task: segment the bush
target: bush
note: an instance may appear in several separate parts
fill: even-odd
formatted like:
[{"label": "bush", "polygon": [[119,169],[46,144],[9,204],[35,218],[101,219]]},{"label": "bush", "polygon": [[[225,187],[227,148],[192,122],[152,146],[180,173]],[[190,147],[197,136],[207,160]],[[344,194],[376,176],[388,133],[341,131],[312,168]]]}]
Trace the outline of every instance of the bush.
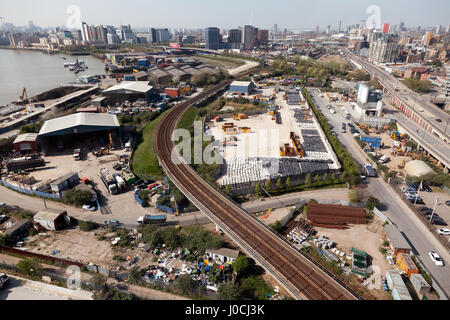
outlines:
[{"label": "bush", "polygon": [[239,298],[240,294],[240,290],[238,286],[237,285],[230,282],[225,282],[227,283],[223,283],[218,286],[218,296],[220,300],[236,300]]},{"label": "bush", "polygon": [[85,232],[88,232],[94,230],[98,227],[97,224],[91,221],[81,221],[79,224],[80,231],[81,230]]},{"label": "bush", "polygon": [[367,201],[366,206],[367,209],[372,210],[376,207],[379,207],[381,203],[380,204],[380,200],[372,196],[370,196]]},{"label": "bush", "polygon": [[33,259],[24,259],[26,260],[21,260],[17,265],[18,269],[24,274],[29,275],[36,275],[36,276],[41,274],[41,267],[38,261],[37,261]]},{"label": "bush", "polygon": [[182,291],[183,294],[190,294],[194,290],[195,284],[190,275],[186,274],[179,276],[175,281],[174,283],[175,287]]},{"label": "bush", "polygon": [[281,233],[283,228],[283,227],[280,221],[276,221],[275,223],[269,225],[269,226],[273,231],[277,233]]},{"label": "bush", "polygon": [[240,275],[242,275],[246,273],[249,267],[248,257],[247,259],[247,257],[243,255],[239,255],[233,263],[232,262],[233,271]]},{"label": "bush", "polygon": [[83,190],[70,189],[70,190],[65,191],[63,195],[63,201],[68,204],[76,205],[77,206],[81,206],[91,202],[92,196],[90,192]]}]

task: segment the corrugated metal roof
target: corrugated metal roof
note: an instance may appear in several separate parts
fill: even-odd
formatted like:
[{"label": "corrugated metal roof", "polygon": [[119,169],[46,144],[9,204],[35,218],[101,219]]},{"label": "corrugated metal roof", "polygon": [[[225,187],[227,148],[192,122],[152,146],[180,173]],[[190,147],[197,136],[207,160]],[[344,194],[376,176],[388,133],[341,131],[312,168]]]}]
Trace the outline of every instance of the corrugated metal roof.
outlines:
[{"label": "corrugated metal roof", "polygon": [[63,214],[67,214],[67,212],[63,210],[50,209],[46,209],[38,212],[34,217],[34,221],[38,222],[39,221],[55,221],[59,216]]},{"label": "corrugated metal roof", "polygon": [[38,134],[36,133],[25,133],[27,134],[22,134],[18,136],[17,137],[14,141],[13,144],[24,142],[34,142],[37,140]]},{"label": "corrugated metal roof", "polygon": [[234,250],[226,248],[223,248],[219,249],[210,249],[206,250],[207,252],[224,256],[234,258],[234,259],[238,257],[239,253],[239,251]]},{"label": "corrugated metal roof", "polygon": [[114,115],[106,114],[84,113],[78,113],[67,116],[46,121],[40,131],[38,136],[48,135],[52,133],[80,126],[105,127],[118,128],[120,127],[117,117]]},{"label": "corrugated metal roof", "polygon": [[154,88],[148,84],[148,81],[122,81],[120,84],[112,87],[103,91],[105,93],[121,93],[121,91],[129,91],[141,93],[146,93],[152,90]]},{"label": "corrugated metal roof", "polygon": [[384,226],[384,231],[386,235],[389,239],[394,249],[411,249],[411,247],[404,237],[400,232],[397,227],[391,224],[386,224],[388,225]]}]

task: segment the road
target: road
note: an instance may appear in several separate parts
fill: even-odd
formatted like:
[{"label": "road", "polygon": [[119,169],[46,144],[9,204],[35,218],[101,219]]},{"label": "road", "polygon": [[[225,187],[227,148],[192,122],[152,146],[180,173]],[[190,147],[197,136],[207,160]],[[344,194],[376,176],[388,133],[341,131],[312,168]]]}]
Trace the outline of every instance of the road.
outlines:
[{"label": "road", "polygon": [[[366,180],[368,187],[373,196],[381,200],[385,207],[383,213],[393,221],[406,236],[413,248],[416,255],[422,262],[439,284],[445,292],[447,296],[450,296],[450,254],[404,202],[391,188],[382,178],[370,178]],[[320,97],[316,89],[310,89],[309,92],[315,99],[322,112],[332,126],[334,127],[340,141],[360,165],[367,163],[367,157],[361,149],[350,132],[344,133],[339,132],[342,123],[347,123],[345,116],[339,108],[335,107],[337,113],[331,114],[327,108],[328,102]],[[431,251],[435,251],[439,253],[446,263],[445,267],[436,267],[429,258],[427,253]]]},{"label": "road", "polygon": [[[428,112],[424,114],[420,114],[420,116],[426,119],[433,127],[441,132],[448,140],[450,132],[450,115],[438,107],[426,100],[421,98],[420,94],[415,93],[412,91],[401,82],[387,72],[371,64],[365,60],[354,55],[350,55],[350,58],[354,60],[368,70],[369,70],[372,75],[377,77],[391,92],[395,92],[393,88],[397,87],[401,91],[396,92],[396,96],[406,105],[412,105],[413,109],[417,110],[421,108]],[[440,118],[441,122],[435,121]]]}]

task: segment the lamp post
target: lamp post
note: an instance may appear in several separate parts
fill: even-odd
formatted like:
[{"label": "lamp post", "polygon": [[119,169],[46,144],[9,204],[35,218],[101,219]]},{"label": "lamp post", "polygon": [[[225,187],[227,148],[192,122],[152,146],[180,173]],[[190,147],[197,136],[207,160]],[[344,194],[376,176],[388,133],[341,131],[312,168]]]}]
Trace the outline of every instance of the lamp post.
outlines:
[{"label": "lamp post", "polygon": [[430,218],[430,222],[431,224],[436,208],[437,204],[439,200],[439,197],[436,197],[436,198],[435,204]]}]

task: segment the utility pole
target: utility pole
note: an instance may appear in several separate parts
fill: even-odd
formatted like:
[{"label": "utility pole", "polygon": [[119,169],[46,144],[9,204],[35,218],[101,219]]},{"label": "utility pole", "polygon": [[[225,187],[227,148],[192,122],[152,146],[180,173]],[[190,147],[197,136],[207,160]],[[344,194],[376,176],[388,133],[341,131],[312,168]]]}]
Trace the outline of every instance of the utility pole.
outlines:
[{"label": "utility pole", "polygon": [[431,223],[436,209],[437,203],[438,205],[439,197],[436,197],[435,205],[434,206],[431,217],[430,218],[430,223]]}]

